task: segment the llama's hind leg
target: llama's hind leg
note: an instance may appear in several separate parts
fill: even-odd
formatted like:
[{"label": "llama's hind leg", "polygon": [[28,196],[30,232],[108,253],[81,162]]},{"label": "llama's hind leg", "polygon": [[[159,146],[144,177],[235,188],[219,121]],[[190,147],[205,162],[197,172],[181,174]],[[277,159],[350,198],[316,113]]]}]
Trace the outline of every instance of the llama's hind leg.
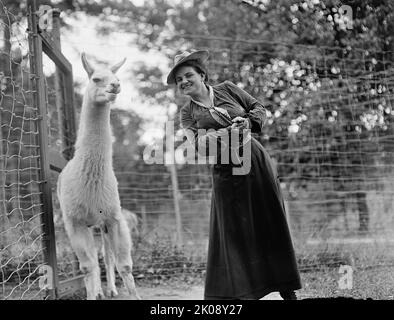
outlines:
[{"label": "llama's hind leg", "polygon": [[120,219],[113,223],[111,225],[108,229],[108,235],[110,239],[113,250],[115,255],[116,267],[130,296],[134,299],[140,300],[141,299],[136,289],[134,278],[132,274],[132,270],[133,264],[131,254],[132,245],[130,232],[126,221],[122,216]]},{"label": "llama's hind leg", "polygon": [[98,261],[97,249],[95,245],[94,237],[92,231],[86,226],[76,225],[69,221],[65,221],[65,225],[72,247],[78,258],[80,269],[86,277],[84,279],[87,292],[87,300],[103,299],[104,297],[103,292],[101,287],[100,272]]},{"label": "llama's hind leg", "polygon": [[115,280],[116,280],[115,275],[115,257],[114,252],[111,245],[111,240],[108,234],[108,230],[106,226],[101,228],[102,237],[104,252],[104,259],[106,271],[107,287],[106,293],[108,297],[116,297],[118,294],[116,287]]}]

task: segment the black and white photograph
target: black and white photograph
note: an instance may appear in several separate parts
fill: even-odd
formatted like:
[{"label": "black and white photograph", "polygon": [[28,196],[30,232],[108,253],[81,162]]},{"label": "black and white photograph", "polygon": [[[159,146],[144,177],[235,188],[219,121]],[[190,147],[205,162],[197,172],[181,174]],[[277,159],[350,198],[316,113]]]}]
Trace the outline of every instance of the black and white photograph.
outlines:
[{"label": "black and white photograph", "polygon": [[388,0],[15,0],[0,0],[0,300],[129,300],[130,306],[144,302],[144,319],[154,319],[217,316],[223,318],[246,315],[243,302],[259,299],[263,303],[295,304],[315,300],[394,300],[394,1]]}]

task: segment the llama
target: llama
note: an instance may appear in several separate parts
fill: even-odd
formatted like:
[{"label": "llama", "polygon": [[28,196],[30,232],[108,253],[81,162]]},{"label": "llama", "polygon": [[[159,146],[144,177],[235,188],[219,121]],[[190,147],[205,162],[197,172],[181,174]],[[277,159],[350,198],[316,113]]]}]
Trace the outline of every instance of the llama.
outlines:
[{"label": "llama", "polygon": [[57,191],[65,227],[68,236],[72,247],[78,258],[81,270],[85,276],[84,280],[87,292],[87,300],[104,299],[101,283],[97,249],[95,243],[92,229],[96,226],[100,227],[104,245],[104,260],[106,269],[107,287],[107,296],[114,297],[118,295],[115,283],[115,265],[131,298],[140,299],[136,289],[132,271],[131,244],[131,235],[125,218],[122,213],[116,179],[112,164],[112,136],[110,124],[110,106],[120,91],[119,81],[115,74],[124,63],[125,59],[109,69],[94,70],[83,52],[81,57],[83,66],[88,75],[89,81],[83,100],[74,157],[65,166],[58,178]]}]

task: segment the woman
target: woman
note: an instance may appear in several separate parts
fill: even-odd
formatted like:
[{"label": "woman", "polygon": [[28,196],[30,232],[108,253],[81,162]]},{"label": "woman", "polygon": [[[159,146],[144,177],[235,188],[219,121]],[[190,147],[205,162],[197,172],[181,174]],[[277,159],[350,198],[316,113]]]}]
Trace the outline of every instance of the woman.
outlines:
[{"label": "woman", "polygon": [[[223,165],[220,161],[223,155],[217,156],[217,162],[213,167],[213,184],[207,268],[204,299],[259,299],[271,292],[279,291],[283,299],[297,299],[294,290],[301,289],[301,284],[293,247],[286,219],[284,204],[276,171],[267,152],[255,138],[245,139],[241,137],[243,144],[239,148],[241,154],[246,152],[248,143],[250,147],[250,158],[243,154],[243,161],[251,160],[250,170],[243,174],[234,174],[234,169],[241,164],[233,159]],[[258,101],[234,84],[228,81],[212,86],[208,85],[208,76],[205,64],[209,54],[206,50],[187,52],[176,56],[174,65],[167,78],[167,84],[174,84],[181,94],[189,96],[191,100],[181,110],[181,125],[184,129],[189,141],[196,144],[196,148],[200,148],[213,139],[224,136],[230,131],[240,131],[250,128],[251,132],[261,132],[266,116],[266,110]],[[201,136],[197,129],[215,129],[214,134],[210,133]],[[226,140],[226,147],[233,145]]]}]

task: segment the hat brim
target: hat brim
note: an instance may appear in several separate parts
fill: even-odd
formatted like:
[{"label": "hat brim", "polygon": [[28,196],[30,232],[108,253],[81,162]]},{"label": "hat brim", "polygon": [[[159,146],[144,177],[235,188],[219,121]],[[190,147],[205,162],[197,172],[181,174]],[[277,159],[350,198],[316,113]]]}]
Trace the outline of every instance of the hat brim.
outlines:
[{"label": "hat brim", "polygon": [[203,63],[207,60],[209,56],[209,52],[205,50],[201,50],[193,52],[191,54],[185,57],[176,63],[170,71],[167,77],[167,83],[168,85],[176,83],[175,82],[175,78],[174,71],[182,64],[190,60],[198,60],[202,63]]}]

